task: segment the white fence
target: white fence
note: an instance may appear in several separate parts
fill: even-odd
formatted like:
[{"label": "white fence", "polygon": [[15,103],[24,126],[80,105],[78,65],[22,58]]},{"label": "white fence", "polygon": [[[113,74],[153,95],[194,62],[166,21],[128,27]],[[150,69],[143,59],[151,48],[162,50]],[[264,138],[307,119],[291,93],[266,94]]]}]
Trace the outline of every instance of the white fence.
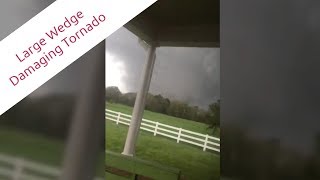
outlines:
[{"label": "white fence", "polygon": [[[6,155],[0,154],[0,179],[3,180],[57,180],[60,175],[60,170],[56,168],[42,164],[37,163],[27,160],[20,158],[10,156]],[[95,180],[104,180],[100,178],[99,178],[95,178]]]},{"label": "white fence", "polygon": [[[159,135],[167,137],[173,139],[175,139],[177,143],[182,142],[194,145],[201,147],[204,151],[208,150],[212,150],[218,152],[220,152],[220,139],[209,135],[207,134],[203,134],[191,131],[176,127],[145,119],[142,119],[142,121],[140,129],[150,132],[154,134],[154,136]],[[130,125],[131,117],[130,115],[124,114],[123,113],[110,110],[106,109],[106,119],[109,120],[116,122],[116,124],[119,124]]]}]

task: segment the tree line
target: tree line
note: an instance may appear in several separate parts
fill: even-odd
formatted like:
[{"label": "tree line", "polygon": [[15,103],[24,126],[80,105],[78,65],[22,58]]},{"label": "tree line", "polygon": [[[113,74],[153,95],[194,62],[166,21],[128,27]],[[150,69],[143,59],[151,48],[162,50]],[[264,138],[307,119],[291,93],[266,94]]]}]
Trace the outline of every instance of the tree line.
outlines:
[{"label": "tree line", "polygon": [[[145,109],[154,112],[156,112],[176,117],[185,119],[199,122],[208,124],[210,128],[215,128],[220,126],[220,101],[214,102],[208,106],[208,110],[201,109],[197,106],[192,106],[185,102],[180,101],[176,100],[171,100],[166,98],[159,94],[155,95],[148,93],[146,100]],[[106,88],[106,101],[113,103],[117,103],[127,105],[133,107],[135,102],[136,94],[131,92],[129,93],[122,93],[117,86],[111,86]]]}]

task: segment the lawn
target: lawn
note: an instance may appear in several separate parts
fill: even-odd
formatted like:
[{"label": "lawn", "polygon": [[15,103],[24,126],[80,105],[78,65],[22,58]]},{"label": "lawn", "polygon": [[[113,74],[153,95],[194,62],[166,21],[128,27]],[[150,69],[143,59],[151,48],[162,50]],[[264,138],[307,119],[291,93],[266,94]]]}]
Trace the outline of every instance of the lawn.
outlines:
[{"label": "lawn", "polygon": [[[153,121],[156,121],[165,124],[177,127],[196,132],[206,134],[212,135],[212,130],[208,129],[208,125],[206,124],[193,121],[174,117],[163,114],[153,112],[146,110],[144,112],[143,118]],[[115,111],[130,115],[132,114],[132,107],[120,104],[112,103],[107,103],[105,108]],[[220,137],[219,129],[217,129],[214,134],[214,136],[219,137]]]},{"label": "lawn", "polygon": [[[204,152],[200,149],[186,144],[179,144],[172,140],[158,136],[154,137],[151,133],[140,131],[136,149],[136,156],[141,159],[162,164],[162,165],[180,169],[185,179],[192,180],[218,180],[220,175],[220,156],[216,154],[208,152]],[[123,148],[128,128],[127,126],[120,125],[116,125],[115,123],[110,121],[106,121],[106,149],[114,152],[121,153]],[[113,110],[117,110],[114,107]]]}]

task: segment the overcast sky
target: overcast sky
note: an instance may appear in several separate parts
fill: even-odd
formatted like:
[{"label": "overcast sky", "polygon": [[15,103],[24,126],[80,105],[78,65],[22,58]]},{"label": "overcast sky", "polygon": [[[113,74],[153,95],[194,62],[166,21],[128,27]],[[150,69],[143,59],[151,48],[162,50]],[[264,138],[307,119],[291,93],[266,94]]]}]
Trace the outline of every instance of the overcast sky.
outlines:
[{"label": "overcast sky", "polygon": [[[207,109],[207,105],[219,99],[220,93],[220,49],[214,48],[205,48],[161,47],[156,50],[156,61],[154,71],[150,88],[150,92],[154,94],[162,94],[163,96],[184,101]],[[125,28],[121,28],[106,39],[106,87],[111,86],[118,86],[122,92],[136,92],[139,84],[140,75],[146,60],[147,52],[138,42],[138,37],[133,34]]]}]

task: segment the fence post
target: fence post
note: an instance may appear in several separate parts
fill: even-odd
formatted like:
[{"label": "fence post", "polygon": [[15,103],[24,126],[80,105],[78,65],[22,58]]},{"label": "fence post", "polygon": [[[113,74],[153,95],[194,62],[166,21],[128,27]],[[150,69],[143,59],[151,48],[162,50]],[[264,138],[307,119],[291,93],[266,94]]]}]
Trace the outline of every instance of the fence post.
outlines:
[{"label": "fence post", "polygon": [[207,147],[208,135],[207,133],[205,139],[203,150],[204,151],[205,151]]},{"label": "fence post", "polygon": [[18,159],[18,158],[15,160],[14,167],[13,180],[20,180],[22,178],[23,168],[24,163],[23,159]]},{"label": "fence post", "polygon": [[116,123],[118,126],[118,124],[120,120],[121,112],[118,112],[118,114]]},{"label": "fence post", "polygon": [[179,131],[177,139],[177,143],[179,143],[181,134],[182,128],[179,128]]},{"label": "fence post", "polygon": [[155,131],[154,132],[154,136],[156,136],[158,127],[158,122],[156,122]]}]

